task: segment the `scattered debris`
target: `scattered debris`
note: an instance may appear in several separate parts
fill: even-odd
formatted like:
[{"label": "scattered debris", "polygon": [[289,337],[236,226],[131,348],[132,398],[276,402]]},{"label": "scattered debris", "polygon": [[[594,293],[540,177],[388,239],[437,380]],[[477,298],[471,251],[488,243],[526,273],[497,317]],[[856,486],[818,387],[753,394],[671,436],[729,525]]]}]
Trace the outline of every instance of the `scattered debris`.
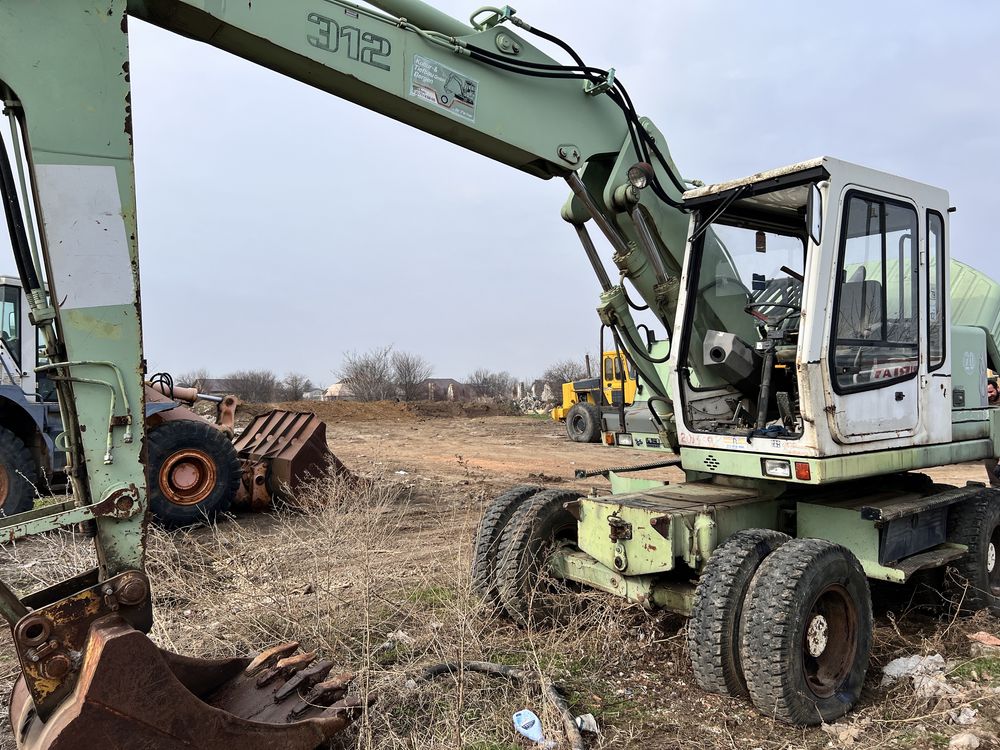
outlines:
[{"label": "scattered debris", "polygon": [[960,709],[953,709],[948,711],[948,715],[952,722],[959,725],[970,725],[976,722],[978,714],[978,710],[970,707],[964,707]]},{"label": "scattered debris", "polygon": [[575,717],[575,723],[581,731],[593,734],[599,734],[599,728],[596,719],[593,714],[589,713]]},{"label": "scattered debris", "polygon": [[961,733],[952,737],[949,743],[949,750],[975,750],[980,747],[980,739],[975,735],[971,733]]},{"label": "scattered debris", "polygon": [[892,684],[901,679],[907,677],[911,678],[914,691],[918,697],[931,698],[940,697],[952,694],[956,692],[955,688],[948,684],[945,675],[945,659],[939,654],[934,654],[930,656],[918,656],[902,657],[891,661],[884,667],[882,685]]},{"label": "scattered debris", "polygon": [[1000,647],[1000,638],[982,631],[979,631],[973,634],[967,635],[967,638],[971,641],[977,642],[986,645],[996,647]]},{"label": "scattered debris", "polygon": [[536,714],[528,709],[524,709],[513,714],[513,723],[518,733],[536,744],[546,748],[554,748],[556,743],[553,741],[545,739],[540,720]]},{"label": "scattered debris", "polygon": [[975,657],[984,657],[995,658],[1000,657],[1000,638],[982,631],[972,634],[966,636],[972,642],[970,648],[970,654]]},{"label": "scattered debris", "polygon": [[832,737],[836,744],[842,746],[852,746],[859,738],[866,727],[870,724],[870,720],[865,719],[858,722],[852,723],[821,724],[821,730]]},{"label": "scattered debris", "polygon": [[[460,674],[464,672],[476,672],[489,675],[506,677],[515,681],[523,681],[536,674],[513,666],[484,662],[468,661],[466,662],[446,662],[426,667],[421,672],[418,681],[426,681],[443,674]],[[559,713],[563,721],[564,730],[571,750],[584,750],[583,739],[574,717],[558,688],[550,679],[543,675],[538,675],[542,695],[546,698]]]}]

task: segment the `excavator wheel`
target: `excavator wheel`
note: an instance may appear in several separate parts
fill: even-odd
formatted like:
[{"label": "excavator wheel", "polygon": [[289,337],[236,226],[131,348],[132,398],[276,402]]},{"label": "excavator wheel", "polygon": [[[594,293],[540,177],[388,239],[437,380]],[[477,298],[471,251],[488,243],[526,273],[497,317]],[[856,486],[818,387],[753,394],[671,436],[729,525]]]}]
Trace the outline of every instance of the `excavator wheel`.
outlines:
[{"label": "excavator wheel", "polygon": [[567,598],[552,585],[546,574],[546,567],[552,553],[561,545],[575,545],[577,541],[577,520],[565,507],[566,503],[579,499],[580,492],[555,489],[538,492],[521,504],[505,527],[500,539],[495,570],[495,579],[500,598],[508,615],[521,625],[540,625],[557,624],[566,620],[571,613]]},{"label": "excavator wheel", "polygon": [[499,593],[495,579],[495,572],[498,550],[502,535],[507,525],[520,507],[528,500],[542,490],[539,485],[519,485],[494,498],[487,506],[480,521],[475,540],[471,576],[473,592],[493,606],[500,606]]},{"label": "excavator wheel", "polygon": [[149,492],[150,507],[154,517],[166,527],[179,527],[207,520],[227,510],[239,487],[241,470],[234,446],[224,434],[210,424],[188,420],[175,420],[164,422],[151,429],[147,436]]},{"label": "excavator wheel", "polygon": [[600,441],[601,429],[601,411],[597,405],[586,402],[579,402],[572,406],[567,415],[566,422],[567,435],[575,442],[591,443]]},{"label": "excavator wheel", "polygon": [[30,451],[21,439],[8,429],[0,427],[0,514],[8,516],[32,509],[38,478],[38,472]]}]

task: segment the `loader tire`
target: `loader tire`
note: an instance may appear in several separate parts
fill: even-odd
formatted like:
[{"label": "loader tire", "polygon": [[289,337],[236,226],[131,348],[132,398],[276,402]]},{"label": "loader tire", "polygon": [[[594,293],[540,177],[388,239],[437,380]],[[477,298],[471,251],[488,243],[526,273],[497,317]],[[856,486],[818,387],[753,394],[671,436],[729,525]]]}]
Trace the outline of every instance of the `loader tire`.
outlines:
[{"label": "loader tire", "polygon": [[579,402],[570,408],[566,420],[567,435],[575,442],[590,443],[599,442],[601,434],[601,410],[597,405],[586,402]]},{"label": "loader tire", "polygon": [[495,607],[502,607],[495,579],[495,571],[500,538],[507,524],[521,505],[527,500],[542,490],[541,486],[521,484],[496,497],[486,506],[475,537],[471,576],[471,586],[473,593]]},{"label": "loader tire", "polygon": [[551,624],[563,621],[568,613],[566,597],[557,593],[545,574],[545,567],[551,553],[562,544],[577,544],[577,520],[563,505],[582,496],[579,492],[568,490],[547,490],[534,495],[520,506],[504,529],[499,543],[495,574],[495,580],[504,609],[511,618],[522,625]]},{"label": "loader tire", "polygon": [[38,470],[30,451],[21,439],[10,430],[0,427],[0,515],[9,516],[32,509],[38,480]]},{"label": "loader tire", "polygon": [[792,539],[764,559],[752,581],[746,598],[741,639],[742,665],[752,702],[761,713],[793,725],[813,725],[831,723],[848,712],[860,697],[869,660],[872,641],[872,607],[867,578],[859,562],[850,551],[839,545],[820,539]]},{"label": "loader tire", "polygon": [[967,554],[950,564],[967,583],[967,588],[960,594],[962,610],[971,612],[987,609],[994,615],[1000,616],[1000,562],[997,558],[1000,551],[1000,492],[993,490],[984,490],[975,497],[952,507],[949,516],[948,541],[968,546]]},{"label": "loader tire", "polygon": [[740,634],[745,598],[752,579],[765,558],[791,538],[787,534],[766,529],[749,529],[733,534],[713,552],[702,572],[695,594],[694,604],[688,626],[688,649],[697,683],[706,691],[736,697],[748,697],[746,682],[741,662]]},{"label": "loader tire", "polygon": [[225,435],[210,424],[191,420],[165,421],[147,433],[148,472],[150,509],[155,519],[165,526],[173,528],[209,520],[228,509],[239,487],[241,470],[234,446]]}]

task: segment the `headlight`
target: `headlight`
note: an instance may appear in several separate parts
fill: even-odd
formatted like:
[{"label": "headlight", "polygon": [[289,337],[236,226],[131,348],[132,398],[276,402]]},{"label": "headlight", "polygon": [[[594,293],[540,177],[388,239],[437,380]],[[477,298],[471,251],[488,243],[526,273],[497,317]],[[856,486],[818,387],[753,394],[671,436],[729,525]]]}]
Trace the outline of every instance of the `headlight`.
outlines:
[{"label": "headlight", "polygon": [[616,439],[618,446],[633,446],[633,438],[631,434],[627,433],[616,433]]},{"label": "headlight", "polygon": [[763,474],[767,476],[783,478],[791,478],[792,474],[790,462],[788,460],[770,459],[761,459]]},{"label": "headlight", "polygon": [[650,164],[643,162],[639,162],[628,169],[627,174],[627,179],[632,186],[640,190],[646,188],[653,176],[653,170]]}]

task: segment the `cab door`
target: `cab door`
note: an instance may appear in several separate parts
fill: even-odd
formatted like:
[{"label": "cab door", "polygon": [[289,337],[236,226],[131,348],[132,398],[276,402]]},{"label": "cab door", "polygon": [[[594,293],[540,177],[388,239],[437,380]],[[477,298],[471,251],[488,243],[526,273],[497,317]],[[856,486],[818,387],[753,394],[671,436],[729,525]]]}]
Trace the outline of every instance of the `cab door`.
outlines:
[{"label": "cab door", "polygon": [[828,410],[834,439],[842,443],[859,443],[914,434],[919,420],[919,387],[922,363],[919,350],[923,318],[919,301],[920,260],[919,211],[911,202],[850,186],[845,190],[840,221],[839,251],[834,272],[834,298],[830,332]]}]

